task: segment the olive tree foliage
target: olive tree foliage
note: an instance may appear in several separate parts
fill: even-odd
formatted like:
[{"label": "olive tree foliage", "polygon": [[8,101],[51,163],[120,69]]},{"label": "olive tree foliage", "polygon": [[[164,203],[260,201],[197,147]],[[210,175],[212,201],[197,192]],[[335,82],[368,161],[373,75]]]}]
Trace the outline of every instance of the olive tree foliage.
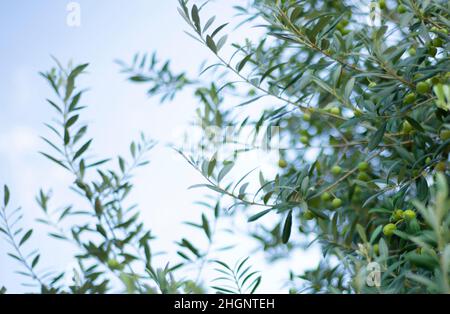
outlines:
[{"label": "olive tree foliage", "polygon": [[[12,210],[9,187],[4,187],[0,230],[12,249],[10,255],[21,264],[20,273],[39,286],[42,292],[103,293],[122,287],[120,291],[134,293],[199,293],[210,291],[221,293],[254,293],[264,275],[254,271],[248,258],[237,260],[234,265],[210,258],[212,250],[234,249],[217,243],[218,220],[239,219],[238,212],[248,217],[248,236],[254,239],[269,261],[289,258],[294,250],[305,247],[305,239],[321,248],[324,257],[317,268],[299,274],[294,264],[286,275],[291,293],[450,293],[449,195],[450,109],[450,86],[448,49],[449,7],[447,1],[335,1],[253,0],[242,6],[236,6],[236,21],[222,21],[220,15],[210,16],[204,12],[215,3],[179,0],[179,14],[187,22],[187,34],[210,51],[212,57],[199,76],[193,77],[186,72],[174,73],[169,62],[159,63],[155,54],[137,54],[130,64],[120,61],[121,68],[131,82],[146,85],[149,96],[159,96],[162,102],[172,100],[182,90],[191,91],[199,100],[195,123],[205,130],[199,149],[212,146],[214,140],[207,131],[212,126],[219,130],[230,126],[238,136],[246,126],[253,130],[253,137],[268,133],[276,125],[280,137],[287,145],[281,148],[277,174],[271,177],[258,168],[236,174],[240,156],[253,148],[238,149],[228,156],[195,154],[176,147],[182,157],[205,177],[195,188],[208,188],[212,194],[198,204],[206,208],[197,221],[187,222],[190,227],[200,230],[208,243],[205,248],[180,234],[177,244],[180,262],[155,265],[151,243],[156,239],[140,219],[138,207],[126,199],[132,187],[132,172],[147,163],[147,153],[155,143],[143,137],[130,145],[130,158],[92,160],[93,141],[87,138],[87,125],[81,122],[83,90],[75,82],[88,65],[61,67],[42,74],[54,91],[56,98],[47,102],[56,110],[57,119],[43,140],[49,144],[49,151],[42,154],[74,175],[72,188],[79,196],[83,204],[56,206],[52,204],[50,194],[41,190],[36,198],[44,213],[41,221],[54,229],[49,236],[76,244],[78,248],[75,258],[79,266],[72,273],[72,285],[63,283],[67,273],[40,269],[41,253],[25,250],[33,231],[20,227],[21,209]],[[239,43],[228,43],[230,33],[256,26],[259,35]],[[217,279],[207,283],[202,280],[202,269],[209,265],[217,270]],[[258,106],[269,99],[272,105],[258,115],[246,113],[245,108]],[[372,275],[371,265],[379,266],[380,282],[368,282]],[[188,278],[179,271],[189,267],[199,270],[196,277]],[[375,15],[368,15],[373,6],[377,8]],[[228,232],[238,232],[231,223]],[[63,222],[71,228],[62,229]]]},{"label": "olive tree foliage", "polygon": [[[312,243],[320,245],[325,258],[317,269],[298,274],[291,271],[292,292],[314,292],[449,293],[449,231],[448,166],[450,146],[450,99],[448,46],[449,8],[447,1],[288,1],[249,1],[247,6],[236,6],[239,28],[234,30],[228,21],[204,13],[207,5],[179,0],[179,12],[188,25],[188,35],[210,50],[214,60],[205,65],[199,78],[190,78],[187,73],[175,74],[168,70],[168,63],[158,67],[154,54],[149,63],[146,55],[136,55],[131,65],[121,64],[130,81],[148,85],[149,96],[160,94],[163,100],[171,100],[181,88],[190,88],[199,99],[198,122],[204,128],[233,126],[238,134],[243,126],[253,126],[255,135],[267,131],[272,126],[279,126],[281,138],[290,144],[280,151],[279,172],[273,177],[266,177],[262,171],[257,175],[260,184],[255,187],[248,174],[230,175],[240,151],[223,161],[214,154],[209,159],[183,155],[204,177],[205,183],[197,186],[208,188],[233,204],[228,209],[240,209],[247,214],[249,224],[257,224],[269,216],[277,222],[270,229],[263,225],[251,234],[270,259],[285,258],[298,246],[302,235],[315,235]],[[245,27],[263,29],[263,35],[248,39],[241,43],[227,43],[229,34]],[[270,98],[274,105],[259,115],[242,116],[243,107],[259,105],[262,98]],[[373,262],[380,268],[380,284],[367,284]],[[226,99],[242,98],[238,106],[226,106]],[[315,158],[307,157],[313,150]]]},{"label": "olive tree foliage", "polygon": [[[202,275],[202,271],[208,258],[211,242],[216,230],[215,224],[221,213],[220,203],[215,202],[212,212],[201,214],[201,223],[187,222],[191,227],[202,229],[209,245],[205,251],[199,250],[187,239],[180,235],[178,254],[183,261],[175,262],[167,260],[161,268],[161,262],[154,264],[154,255],[168,252],[153,252],[151,243],[157,238],[139,218],[139,207],[127,199],[133,187],[131,180],[135,170],[148,164],[148,153],[156,143],[142,135],[129,146],[129,158],[121,156],[98,160],[93,158],[93,139],[88,138],[88,125],[83,122],[83,96],[86,91],[77,85],[78,79],[87,69],[88,64],[62,66],[55,58],[56,67],[40,75],[50,84],[55,98],[47,99],[47,103],[54,109],[56,116],[46,125],[50,133],[41,137],[49,149],[40,153],[50,161],[69,172],[74,179],[69,188],[79,196],[80,201],[75,204],[56,205],[52,203],[51,193],[40,190],[36,198],[37,203],[42,210],[42,217],[37,219],[39,223],[45,224],[51,231],[47,234],[52,238],[73,244],[77,247],[74,263],[62,270],[40,267],[41,255],[38,249],[30,251],[26,248],[33,233],[33,229],[24,230],[21,224],[23,213],[21,208],[12,209],[10,188],[5,185],[3,191],[3,199],[0,215],[0,230],[12,250],[7,254],[21,265],[17,273],[27,278],[23,285],[32,287],[43,293],[105,293],[112,292],[135,293],[203,293],[210,290],[222,293],[253,293],[260,284],[261,276],[250,264],[249,258],[238,260],[233,268],[221,260],[209,261],[217,265],[217,277],[213,279],[221,284],[208,282],[206,287]],[[191,279],[184,276],[175,277],[175,270],[191,266],[198,268],[197,276]],[[203,206],[211,207],[210,203],[202,202]],[[2,288],[2,294],[7,290]]]},{"label": "olive tree foliage", "polygon": [[[199,250],[187,239],[182,237],[177,244],[180,256],[184,261],[155,265],[153,256],[164,252],[153,252],[151,244],[156,237],[139,218],[139,207],[127,199],[133,187],[131,180],[135,170],[148,164],[148,153],[156,143],[142,134],[138,141],[133,141],[129,148],[130,158],[119,156],[114,159],[94,159],[92,150],[93,140],[88,138],[88,125],[83,122],[83,95],[86,91],[77,86],[77,78],[86,71],[88,64],[63,66],[55,58],[56,66],[49,71],[41,74],[53,89],[55,99],[47,99],[47,103],[54,109],[56,116],[47,126],[50,133],[42,137],[50,150],[41,152],[46,158],[72,175],[73,183],[69,188],[79,196],[81,202],[59,206],[52,203],[50,192],[40,191],[35,199],[42,210],[42,217],[37,220],[50,228],[49,237],[73,244],[77,247],[73,265],[62,271],[40,267],[41,255],[39,250],[28,251],[27,246],[33,233],[33,229],[24,230],[21,224],[23,213],[21,208],[12,209],[9,186],[4,185],[3,200],[0,215],[0,230],[12,250],[7,254],[21,265],[17,273],[26,277],[24,285],[40,289],[41,293],[102,293],[115,292],[138,293],[203,293],[208,290],[202,281],[202,270],[206,261],[209,249],[204,252]],[[222,261],[210,261],[217,265],[217,277],[214,281],[223,282],[219,284],[208,283],[212,290],[222,293],[254,293],[261,280],[261,275],[250,266],[249,257],[236,262],[236,267],[231,267]],[[212,213],[213,219],[207,217],[207,213],[201,214],[201,224],[189,223],[192,227],[201,228],[210,243],[215,231],[215,222],[221,214],[220,204],[216,203]],[[196,264],[199,270],[197,276],[191,279],[182,277],[175,279],[174,270]]]}]

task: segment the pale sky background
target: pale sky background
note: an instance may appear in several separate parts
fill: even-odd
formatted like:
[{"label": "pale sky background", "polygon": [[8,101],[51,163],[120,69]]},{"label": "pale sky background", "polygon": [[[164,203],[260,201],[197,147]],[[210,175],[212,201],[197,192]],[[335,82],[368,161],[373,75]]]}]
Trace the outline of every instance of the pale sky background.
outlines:
[{"label": "pale sky background", "polygon": [[[135,189],[130,198],[141,206],[143,222],[160,238],[153,244],[168,254],[161,257],[161,261],[176,260],[176,246],[174,242],[183,236],[194,238],[201,236],[182,224],[186,220],[199,219],[202,208],[193,204],[207,192],[201,189],[187,190],[190,185],[203,182],[201,177],[183,160],[164,144],[172,139],[175,129],[183,128],[192,118],[199,102],[187,92],[176,98],[173,102],[160,105],[157,98],[147,98],[144,87],[127,83],[113,60],[118,59],[129,61],[135,52],[151,52],[156,50],[162,59],[171,59],[175,71],[187,70],[192,76],[196,74],[202,61],[212,56],[208,50],[182,32],[188,28],[177,12],[177,0],[94,0],[79,0],[81,7],[81,28],[71,28],[66,25],[68,0],[0,1],[0,50],[1,57],[0,96],[0,185],[8,184],[11,190],[13,206],[22,206],[25,214],[23,225],[36,229],[33,237],[26,247],[29,251],[38,246],[42,252],[40,265],[61,270],[71,264],[73,248],[46,235],[47,229],[34,220],[42,215],[34,199],[40,188],[53,190],[55,206],[67,204],[78,199],[68,188],[72,179],[65,171],[38,154],[39,150],[48,149],[38,137],[49,133],[42,123],[50,121],[54,113],[44,99],[53,96],[50,87],[37,73],[53,66],[52,54],[65,63],[71,59],[78,63],[90,62],[89,74],[83,76],[80,83],[92,89],[85,95],[84,102],[90,106],[83,113],[84,119],[90,122],[89,136],[95,139],[92,148],[99,157],[114,156],[127,153],[130,141],[136,139],[141,131],[161,143],[148,155],[152,163],[136,172]],[[299,272],[318,263],[320,255],[316,248],[308,252],[296,252],[289,261],[266,264],[261,254],[249,253],[255,246],[254,242],[237,238],[238,247],[220,257],[231,264],[238,259],[251,254],[253,264],[266,275],[258,292],[288,292],[283,284],[287,278],[289,268]],[[24,278],[14,272],[20,266],[5,254],[9,249],[3,239],[0,243],[0,286],[6,286],[9,292],[30,291],[20,285]],[[217,0],[208,7],[209,12],[218,12],[218,23],[228,21],[234,14],[232,5],[243,1]],[[237,40],[252,36],[254,29],[241,29],[232,36]],[[210,268],[205,273],[205,281],[214,276]],[[279,219],[275,214],[272,218]]]}]

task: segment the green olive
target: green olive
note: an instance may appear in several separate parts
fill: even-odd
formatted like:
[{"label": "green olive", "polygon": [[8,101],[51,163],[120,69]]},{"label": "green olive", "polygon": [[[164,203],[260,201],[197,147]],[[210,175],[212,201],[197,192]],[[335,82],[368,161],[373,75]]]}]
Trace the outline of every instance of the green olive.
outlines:
[{"label": "green olive", "polygon": [[408,209],[404,211],[404,215],[405,219],[410,220],[414,219],[416,217],[416,213],[412,210],[410,209]]},{"label": "green olive", "polygon": [[409,134],[410,133],[413,131],[413,128],[410,123],[407,120],[403,122],[402,127],[402,132],[405,133]]},{"label": "green olive", "polygon": [[308,130],[304,129],[300,131],[300,135],[309,136]]},{"label": "green olive", "polygon": [[416,89],[419,94],[424,94],[428,93],[430,89],[430,85],[426,81],[422,81],[417,84]]},{"label": "green olive", "polygon": [[383,228],[383,234],[387,236],[391,236],[393,235],[395,230],[396,230],[396,225],[392,223],[390,223],[386,225]]},{"label": "green olive", "polygon": [[440,79],[439,76],[435,76],[430,79],[430,80],[433,85],[439,84],[440,83]]},{"label": "green olive", "polygon": [[411,104],[412,103],[416,100],[416,96],[415,93],[411,93],[413,92],[409,93],[405,96],[405,97],[403,101],[403,103],[407,105],[407,104]]},{"label": "green olive", "polygon": [[334,107],[330,108],[330,113],[335,115],[339,115],[340,113],[340,108],[338,107]]},{"label": "green olive", "polygon": [[432,40],[432,45],[435,47],[442,47],[443,45],[443,40],[440,38],[438,37]]},{"label": "green olive", "polygon": [[303,120],[306,121],[310,121],[311,119],[311,115],[308,113],[304,113],[303,116]]},{"label": "green olive", "polygon": [[342,168],[341,167],[336,165],[337,166],[333,166],[331,169],[332,174],[336,176],[340,174],[342,172]]},{"label": "green olive", "polygon": [[365,162],[360,162],[358,165],[359,172],[360,171],[367,171],[369,168],[369,163],[364,161]]},{"label": "green olive", "polygon": [[398,4],[397,11],[399,14],[403,14],[406,13],[407,10],[405,6],[401,4],[399,6]]},{"label": "green olive", "polygon": [[429,30],[434,33],[439,33],[448,34],[448,30],[444,28],[438,28],[434,26]]},{"label": "green olive", "polygon": [[300,138],[300,142],[305,145],[307,145],[309,142],[309,138],[306,136],[301,136]]},{"label": "green olive", "polygon": [[350,33],[350,30],[348,29],[342,28],[344,29],[340,29],[341,34],[345,36],[346,35]]},{"label": "green olive", "polygon": [[413,47],[411,47],[408,51],[408,52],[411,56],[415,56],[416,54],[416,49]]},{"label": "green olive", "polygon": [[334,200],[333,198],[332,204],[333,208],[337,208],[341,206],[343,202],[342,201],[340,198],[335,198]]},{"label": "green olive", "polygon": [[278,162],[278,166],[281,168],[285,168],[287,167],[287,163],[286,160],[282,159],[281,158]]},{"label": "green olive", "polygon": [[394,220],[397,221],[404,218],[404,214],[403,210],[399,209],[398,209],[394,211],[393,216]]},{"label": "green olive", "polygon": [[448,140],[449,138],[450,140],[450,130],[446,129],[448,130],[441,130],[440,134],[440,138],[444,141]]},{"label": "green olive", "polygon": [[374,244],[373,247],[373,251],[375,254],[379,254],[379,244]]},{"label": "green olive", "polygon": [[108,267],[111,269],[119,269],[121,268],[121,264],[115,259],[109,259],[107,262]]},{"label": "green olive", "polygon": [[327,192],[323,192],[325,193],[322,193],[321,198],[322,201],[326,202],[330,200],[331,199],[331,195]]},{"label": "green olive", "polygon": [[363,181],[369,181],[370,179],[369,175],[365,172],[360,172],[357,177],[358,180]]}]

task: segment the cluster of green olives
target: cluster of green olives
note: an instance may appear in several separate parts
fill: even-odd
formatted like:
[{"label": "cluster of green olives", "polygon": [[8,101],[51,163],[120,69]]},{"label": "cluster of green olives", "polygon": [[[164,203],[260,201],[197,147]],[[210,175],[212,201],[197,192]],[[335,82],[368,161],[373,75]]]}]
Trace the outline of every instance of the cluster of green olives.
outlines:
[{"label": "cluster of green olives", "polygon": [[415,87],[415,91],[412,91],[405,95],[403,99],[403,103],[404,105],[408,105],[414,103],[416,100],[418,95],[425,95],[431,92],[432,87],[436,84],[440,83],[441,79],[437,76],[434,77],[426,80],[418,82]]},{"label": "cluster of green olives", "polygon": [[396,209],[392,214],[391,220],[393,221],[393,222],[386,224],[383,228],[383,234],[387,236],[392,236],[397,229],[397,224],[404,220],[409,221],[410,221],[416,218],[416,213],[411,209],[404,210],[404,211],[400,209]]},{"label": "cluster of green olives", "polygon": [[342,199],[336,197],[332,199],[331,193],[325,192],[321,194],[321,200],[324,202],[329,202],[331,199],[331,206],[335,209],[341,207],[343,203]]},{"label": "cluster of green olives", "polygon": [[349,22],[349,20],[344,18],[337,24],[336,28],[343,36],[348,35],[346,34],[350,33],[350,30],[346,28],[348,26]]},{"label": "cluster of green olives", "polygon": [[370,180],[370,177],[368,173],[370,166],[368,162],[363,161],[358,164],[358,169],[359,171],[357,177],[358,180],[363,181],[365,182]]}]

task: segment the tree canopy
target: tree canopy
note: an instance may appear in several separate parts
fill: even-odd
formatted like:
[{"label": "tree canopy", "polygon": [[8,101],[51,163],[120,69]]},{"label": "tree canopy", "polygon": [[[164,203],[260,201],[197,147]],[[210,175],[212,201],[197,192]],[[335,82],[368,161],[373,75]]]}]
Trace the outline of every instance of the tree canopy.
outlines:
[{"label": "tree canopy", "polygon": [[[205,132],[196,150],[187,151],[181,147],[174,147],[205,179],[193,188],[204,188],[212,197],[201,203],[207,208],[198,221],[189,222],[190,226],[202,230],[209,244],[205,249],[181,235],[178,244],[180,260],[161,268],[153,264],[151,246],[154,236],[140,220],[138,207],[123,205],[132,186],[130,177],[134,169],[146,165],[146,152],[155,144],[144,136],[130,145],[130,160],[120,156],[114,160],[91,160],[85,153],[92,149],[90,140],[86,140],[87,126],[81,123],[83,89],[76,82],[88,64],[65,67],[60,64],[42,75],[50,84],[57,100],[49,100],[59,120],[44,138],[50,147],[43,155],[73,174],[73,188],[90,206],[82,211],[69,205],[60,214],[59,221],[81,215],[84,220],[67,231],[59,230],[58,221],[42,220],[56,228],[52,236],[76,243],[81,251],[76,257],[81,269],[73,286],[66,287],[59,281],[64,274],[42,274],[37,271],[40,253],[24,254],[22,247],[33,232],[21,231],[10,218],[9,189],[5,186],[0,229],[12,246],[11,256],[23,264],[23,274],[38,282],[44,292],[103,293],[111,290],[111,277],[117,277],[127,292],[196,293],[215,291],[222,293],[255,293],[264,274],[254,270],[248,257],[232,265],[208,258],[218,221],[244,212],[248,220],[248,235],[256,240],[269,261],[288,258],[293,250],[305,247],[305,239],[311,239],[307,245],[319,245],[324,257],[319,266],[303,273],[288,270],[290,293],[450,293],[450,199],[449,195],[450,109],[450,61],[448,55],[449,5],[447,1],[431,0],[374,1],[254,0],[243,6],[236,6],[236,21],[222,21],[220,15],[208,16],[205,9],[215,3],[197,4],[193,1],[179,0],[179,13],[187,24],[187,34],[210,51],[212,57],[197,76],[173,71],[169,62],[159,62],[157,54],[138,53],[131,62],[119,61],[122,72],[131,82],[145,86],[149,96],[159,96],[162,102],[173,100],[181,90],[191,91],[199,103],[194,123]],[[243,172],[238,171],[241,155],[260,148],[257,140],[261,135],[278,154],[277,174],[272,177],[257,167]],[[226,154],[214,149],[231,139],[240,139],[248,128],[247,144]],[[258,35],[241,43],[228,43],[230,33],[258,27]],[[205,264],[215,264],[219,275],[213,283],[202,282],[201,271]],[[178,271],[193,265],[200,265],[199,278],[183,278]],[[41,190],[37,199],[45,215],[50,209],[49,196]],[[278,137],[282,144],[272,147],[271,140]]]}]

